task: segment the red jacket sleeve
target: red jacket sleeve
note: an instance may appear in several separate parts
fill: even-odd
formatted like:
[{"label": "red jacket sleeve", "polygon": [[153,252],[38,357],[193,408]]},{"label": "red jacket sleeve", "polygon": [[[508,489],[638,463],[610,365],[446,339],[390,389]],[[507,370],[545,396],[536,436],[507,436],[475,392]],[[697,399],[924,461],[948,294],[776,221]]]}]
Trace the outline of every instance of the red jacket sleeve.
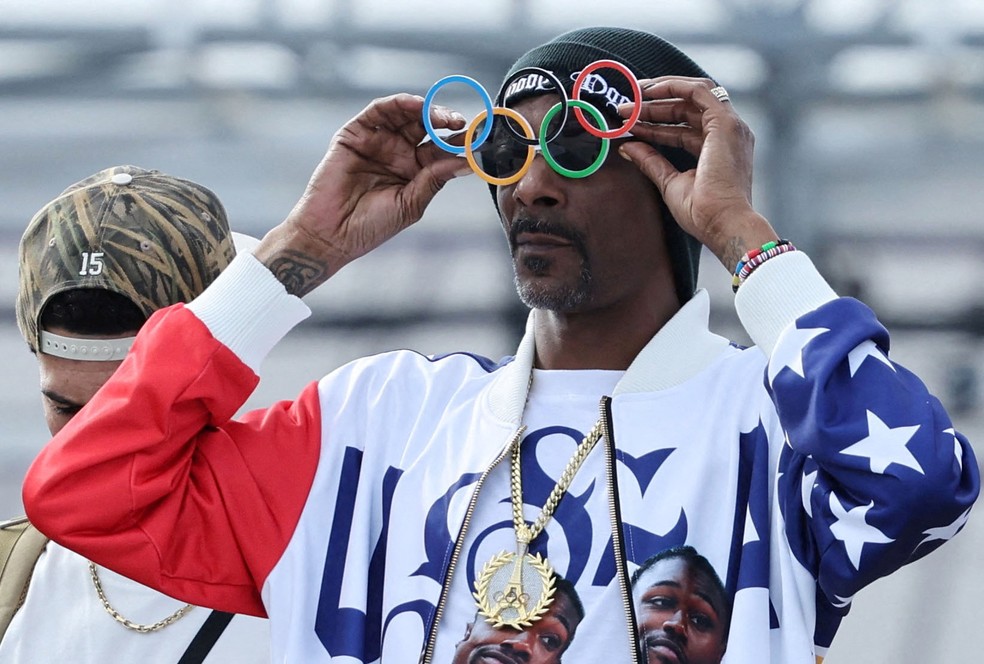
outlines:
[{"label": "red jacket sleeve", "polygon": [[193,313],[179,305],[155,313],[143,328],[125,362],[99,392],[44,449],[30,467],[23,489],[24,506],[32,523],[52,539],[98,563],[184,601],[233,612],[264,616],[259,590],[293,534],[314,477],[320,452],[320,417],[316,384],[310,384],[296,400],[249,413],[240,420],[231,419],[258,383],[258,377],[211,334]]}]

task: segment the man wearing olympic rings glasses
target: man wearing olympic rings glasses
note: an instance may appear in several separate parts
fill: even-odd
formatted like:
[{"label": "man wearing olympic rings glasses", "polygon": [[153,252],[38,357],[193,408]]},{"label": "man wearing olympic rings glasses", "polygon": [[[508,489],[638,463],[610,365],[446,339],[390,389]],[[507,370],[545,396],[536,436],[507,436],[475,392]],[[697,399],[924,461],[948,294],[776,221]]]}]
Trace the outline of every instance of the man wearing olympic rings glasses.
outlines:
[{"label": "man wearing olympic rings glasses", "polygon": [[[652,34],[624,28],[585,28],[566,33],[520,56],[495,97],[482,90],[484,114],[470,119],[425,97],[402,93],[374,101],[338,131],[299,203],[250,255],[239,256],[197,300],[154,315],[109,383],[39,455],[24,484],[26,512],[41,531],[100,564],[190,603],[270,617],[275,662],[448,662],[476,613],[491,629],[525,632],[556,612],[559,578],[573,585],[585,611],[563,659],[569,663],[687,662],[688,621],[676,628],[673,645],[648,636],[632,599],[632,574],[657,552],[687,546],[706,559],[722,582],[730,612],[726,664],[814,664],[823,658],[855,594],[867,584],[932,551],[961,530],[979,493],[978,464],[968,442],[920,380],[888,357],[889,336],[866,305],[835,294],[804,253],[779,235],[751,203],[753,137],[724,89],[675,46]],[[462,352],[431,358],[404,350],[357,360],[313,383],[294,400],[232,418],[256,383],[258,367],[275,342],[310,312],[300,298],[348,264],[421,219],[434,196],[452,179],[474,173],[488,181],[512,257],[518,294],[532,311],[516,355],[497,362]],[[755,346],[741,348],[708,331],[708,294],[695,286],[702,246],[729,270],[738,314]]]}]

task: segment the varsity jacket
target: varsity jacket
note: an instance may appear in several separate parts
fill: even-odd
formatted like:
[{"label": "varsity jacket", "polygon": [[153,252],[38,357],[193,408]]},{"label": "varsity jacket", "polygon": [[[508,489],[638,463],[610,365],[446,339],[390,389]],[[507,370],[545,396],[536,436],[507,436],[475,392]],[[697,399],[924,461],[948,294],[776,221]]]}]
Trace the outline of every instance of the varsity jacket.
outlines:
[{"label": "varsity jacket", "polygon": [[[429,662],[451,582],[462,565],[461,547],[485,479],[517,443],[534,354],[531,326],[514,356],[498,363],[464,353],[432,358],[404,350],[356,360],[307,387],[297,399],[232,419],[255,386],[262,357],[307,311],[252,256],[242,255],[196,301],[155,313],[112,379],[41,453],[25,478],[24,501],[30,519],[48,536],[92,560],[187,602],[270,618],[274,662]],[[713,564],[733,602],[725,663],[807,664],[823,656],[854,595],[865,585],[934,550],[961,529],[979,492],[978,464],[968,443],[918,378],[889,359],[889,335],[870,310],[857,300],[836,297],[802,252],[790,252],[762,264],[737,295],[737,311],[756,346],[742,349],[707,330],[708,296],[701,291],[645,346],[612,393],[600,400],[611,529],[605,557],[580,578],[618,589],[625,614],[611,617],[613,629],[624,629],[627,657],[641,663],[630,584],[631,573],[655,552],[689,543]],[[555,519],[578,525],[561,500]]]}]

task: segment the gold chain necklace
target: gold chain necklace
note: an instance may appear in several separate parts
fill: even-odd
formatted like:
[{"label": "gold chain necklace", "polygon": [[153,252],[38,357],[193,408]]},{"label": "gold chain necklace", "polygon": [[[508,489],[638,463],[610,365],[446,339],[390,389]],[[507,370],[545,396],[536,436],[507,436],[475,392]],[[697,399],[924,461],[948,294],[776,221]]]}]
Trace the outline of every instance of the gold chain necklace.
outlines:
[{"label": "gold chain necklace", "polygon": [[603,424],[600,418],[581,442],[556,483],[533,524],[529,526],[523,517],[522,483],[520,457],[521,431],[513,448],[510,468],[511,500],[517,548],[515,552],[501,552],[486,563],[476,581],[473,595],[481,615],[495,628],[506,626],[519,630],[530,626],[547,612],[555,594],[555,575],[547,559],[528,553],[528,546],[544,529],[583,462],[603,435]]},{"label": "gold chain necklace", "polygon": [[177,621],[193,608],[192,604],[187,604],[162,620],[149,625],[138,624],[126,618],[121,614],[110,604],[100,581],[95,564],[90,561],[89,566],[90,575],[98,596],[104,608],[115,620],[126,628],[141,633],[149,633],[158,631]]}]

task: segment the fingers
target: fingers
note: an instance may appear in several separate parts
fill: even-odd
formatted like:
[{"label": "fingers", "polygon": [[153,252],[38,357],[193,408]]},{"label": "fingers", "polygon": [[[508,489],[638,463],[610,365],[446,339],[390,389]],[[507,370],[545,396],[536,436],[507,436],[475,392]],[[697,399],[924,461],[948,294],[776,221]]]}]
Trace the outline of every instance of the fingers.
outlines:
[{"label": "fingers", "polygon": [[[754,136],[731,104],[726,92],[710,79],[675,77],[664,77],[640,81],[643,99],[640,121],[631,128],[632,135],[640,140],[626,143],[620,149],[621,154],[635,164],[657,187],[678,223],[701,241],[715,237],[727,220],[751,209],[751,191]],[[697,167],[680,172],[658,152],[657,147],[679,148],[696,157]],[[626,105],[618,109],[624,118],[631,114],[632,105]]]},{"label": "fingers", "polygon": [[[424,98],[409,94],[397,94],[374,100],[340,130],[333,142],[339,149],[335,151],[338,165],[346,164],[345,168],[353,173],[373,173],[383,177],[406,181],[412,180],[421,169],[454,157],[429,141],[423,140],[427,137],[422,116]],[[459,113],[443,106],[431,105],[429,116],[432,126],[439,130],[460,130],[465,125],[465,118]],[[436,167],[439,178],[445,180],[459,172],[458,163]]]},{"label": "fingers", "polygon": [[444,153],[447,157],[440,158],[423,168],[409,181],[400,194],[400,204],[403,209],[404,217],[412,223],[420,219],[423,215],[425,210],[437,194],[450,180],[472,173],[471,168],[466,161],[455,156]]},{"label": "fingers", "polygon": [[[468,165],[463,154],[457,154],[449,152],[426,137],[417,147],[417,160],[420,166],[427,167],[438,161],[450,161],[451,165],[445,167],[452,171],[457,171],[459,166],[463,167]],[[465,132],[459,131],[441,137],[447,143],[454,146],[460,146],[464,145]]]},{"label": "fingers", "polygon": [[466,125],[466,120],[464,116],[458,112],[443,106],[436,105],[431,106],[429,116],[432,124],[435,128],[456,130],[463,130]]},{"label": "fingers", "polygon": [[679,171],[653,146],[639,141],[631,141],[619,146],[619,155],[634,163],[646,177],[654,183],[661,194],[665,194],[669,182],[675,177],[679,175]]},{"label": "fingers", "polygon": [[[364,130],[372,131],[385,130],[401,135],[413,144],[419,143],[427,134],[422,120],[423,98],[417,95],[402,93],[373,100],[353,121]],[[434,129],[444,129],[459,130],[464,128],[466,121],[463,115],[447,107],[432,104],[429,110],[429,119]]]},{"label": "fingers", "polygon": [[688,125],[674,125],[638,124],[632,128],[632,135],[650,144],[659,145],[683,149],[695,157],[699,156],[704,142],[704,135],[700,128],[695,128]]},{"label": "fingers", "polygon": [[639,81],[644,100],[656,100],[679,99],[690,102],[695,108],[702,112],[712,109],[730,108],[730,101],[726,96],[718,97],[715,93],[719,87],[712,79],[696,78],[672,77],[667,76]]},{"label": "fingers", "polygon": [[[663,77],[640,81],[644,101],[638,122],[631,129],[632,134],[652,144],[680,148],[699,158],[712,134],[719,145],[742,152],[750,148],[753,142],[752,133],[731,104],[726,91],[712,80],[703,78]],[[619,113],[624,117],[631,115],[633,104],[619,106]]]},{"label": "fingers", "polygon": [[[683,125],[703,133],[709,121],[716,117],[727,116],[739,119],[723,89],[710,79],[671,77],[654,78],[640,81],[643,97],[643,103],[638,122],[632,129],[633,134],[638,134],[648,125]],[[692,144],[690,132],[673,131],[664,133],[674,146],[688,148],[686,144]],[[629,117],[633,109],[633,104],[625,104],[618,109],[621,117]]]},{"label": "fingers", "polygon": [[[689,101],[681,99],[668,99],[644,102],[637,125],[648,123],[653,124],[685,124],[699,129],[703,122],[703,112],[699,110]],[[624,107],[620,107],[619,111],[623,116],[627,114],[622,112]],[[635,133],[635,124],[631,131]],[[627,109],[631,112],[631,104]]]},{"label": "fingers", "polygon": [[[472,168],[464,158],[448,152],[432,142],[424,141],[417,147],[417,161],[421,167],[418,173],[412,178],[403,191],[403,204],[409,217],[416,220],[423,216],[424,211],[439,191],[452,179],[472,174]],[[464,131],[459,131],[444,137],[445,141],[453,145],[462,145],[464,141]]]}]

